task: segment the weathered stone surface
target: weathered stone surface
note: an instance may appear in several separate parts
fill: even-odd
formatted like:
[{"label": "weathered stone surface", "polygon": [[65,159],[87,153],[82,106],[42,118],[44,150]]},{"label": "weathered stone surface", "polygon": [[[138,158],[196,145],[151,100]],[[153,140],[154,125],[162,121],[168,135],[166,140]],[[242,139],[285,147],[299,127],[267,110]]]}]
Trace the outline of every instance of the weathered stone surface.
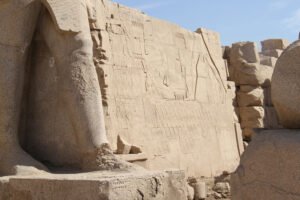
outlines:
[{"label": "weathered stone surface", "polygon": [[[104,89],[103,98],[108,106],[105,106],[106,126],[109,139],[115,150],[118,133],[130,143],[141,146],[148,157],[146,164],[148,169],[177,168],[186,169],[188,176],[213,176],[225,170],[230,171],[234,170],[239,160],[239,154],[233,116],[232,94],[227,87],[227,70],[222,55],[222,50],[218,33],[203,29],[198,29],[196,33],[181,28],[177,25],[150,17],[137,10],[106,1],[97,1],[97,11],[98,15],[97,26],[103,42],[101,47],[105,52],[106,59],[102,59],[103,64],[98,65],[103,70],[103,75],[99,79],[107,85]],[[210,163],[210,165],[203,165],[203,163]]]},{"label": "weathered stone surface", "polygon": [[131,149],[131,144],[130,144],[123,139],[122,139],[120,135],[118,135],[117,140],[117,153],[120,154],[129,154]]},{"label": "weathered stone surface", "polygon": [[130,154],[135,154],[142,153],[142,148],[138,146],[134,145],[132,145],[130,150]]},{"label": "weathered stone surface", "polygon": [[275,130],[265,131],[258,134],[246,149],[246,150],[241,159],[241,163],[237,170],[232,176],[231,180],[232,194],[232,200],[278,200],[294,199],[299,200],[300,196],[298,182],[300,175],[299,170],[300,156],[299,158],[300,140],[300,130],[288,130],[282,129],[280,130]]},{"label": "weathered stone surface", "polygon": [[[69,3],[56,8],[55,0],[49,0],[49,12],[41,12],[40,27],[36,26],[40,7],[39,0],[23,9],[16,2],[15,7],[23,12],[13,12],[13,6],[3,14],[1,9],[0,26],[2,31],[0,37],[10,48],[1,48],[1,61],[17,61],[11,65],[1,64],[1,81],[8,80],[5,66],[19,70],[23,70],[26,59],[23,47],[29,46],[34,32],[38,34],[34,40],[31,64],[29,91],[23,98],[29,101],[23,104],[30,105],[23,111],[25,128],[19,133],[24,139],[21,143],[28,152],[39,160],[56,167],[65,167],[92,170],[101,168],[98,162],[117,158],[111,153],[106,136],[106,129],[112,145],[116,149],[118,133],[130,142],[143,147],[149,159],[147,167],[151,169],[174,168],[186,169],[188,174],[207,176],[215,176],[224,171],[233,171],[238,164],[240,153],[237,141],[240,133],[236,131],[233,117],[232,92],[227,84],[228,70],[222,56],[221,46],[218,33],[200,28],[195,33],[184,29],[176,25],[147,16],[141,12],[121,5],[105,1],[94,1],[95,7],[89,9],[88,4],[93,1],[82,1],[75,13],[78,20],[79,32],[68,27],[67,17],[74,12],[73,6],[67,6],[68,10],[61,9]],[[21,102],[21,87],[15,89],[16,83],[12,84],[12,90],[6,90],[7,84],[1,84],[1,97],[20,97],[16,103],[9,100],[0,101],[1,117],[9,119],[5,112]],[[6,124],[18,124],[17,117],[21,115],[19,111],[10,114],[15,118]],[[19,13],[12,21],[3,20],[2,16],[12,16],[8,13]],[[26,33],[16,29],[9,33],[14,23],[22,28],[26,27]],[[7,132],[8,137],[12,135],[17,139],[17,125],[11,132]],[[22,80],[15,73],[9,80]],[[14,161],[8,164],[7,169],[14,169]],[[103,154],[109,152],[109,159],[102,159]],[[11,52],[17,53],[10,57],[6,56]],[[116,162],[107,168],[115,167]],[[14,60],[21,54],[20,60]],[[24,165],[30,163],[25,159]],[[65,23],[58,28],[60,22]],[[21,39],[13,42],[14,38]],[[65,32],[77,32],[70,34]],[[104,111],[101,102],[105,106]],[[12,144],[18,144],[17,140]]]},{"label": "weathered stone surface", "polygon": [[266,56],[260,53],[260,64],[265,65],[272,67],[275,67],[276,61],[277,63],[277,58],[269,56]]},{"label": "weathered stone surface", "polygon": [[266,39],[268,40],[261,41],[262,49],[262,51],[269,50],[277,49],[282,50],[286,49],[290,44],[289,40],[283,39]]},{"label": "weathered stone surface", "polygon": [[0,178],[0,199],[7,200],[64,200],[68,199],[73,200],[81,200],[85,199],[92,200],[106,199],[115,200],[131,200],[135,199],[160,200],[181,200],[186,199],[186,185],[184,173],[183,171],[150,172],[138,173],[132,173],[116,171],[117,172],[97,172],[82,174],[64,174],[56,175],[34,176]]},{"label": "weathered stone surface", "polygon": [[270,49],[272,50],[268,50],[262,51],[262,53],[263,55],[272,57],[279,58],[283,51],[284,50],[274,49]]},{"label": "weathered stone surface", "polygon": [[276,109],[280,122],[284,127],[289,128],[300,128],[300,94],[300,83],[299,79],[300,75],[300,42],[299,40],[295,42],[284,51],[283,55],[279,58],[275,67],[272,79],[272,100]]},{"label": "weathered stone surface", "polygon": [[262,88],[258,87],[248,92],[240,92],[242,91],[237,92],[237,99],[239,107],[256,106],[263,106],[264,100],[264,92]]},{"label": "weathered stone surface", "polygon": [[263,128],[264,126],[264,120],[265,112],[263,108],[264,107],[254,106],[252,107],[239,107],[240,116],[241,120],[241,124],[242,128]]},{"label": "weathered stone surface", "polygon": [[232,44],[232,47],[230,53],[230,61],[233,65],[236,62],[240,63],[240,60],[243,60],[248,63],[259,63],[260,60],[259,55],[257,44],[254,42],[240,42]]},{"label": "weathered stone surface", "polygon": [[273,72],[272,68],[268,66],[260,64],[260,60],[256,43],[250,42],[241,42],[233,44],[230,53],[230,60],[231,68],[234,68],[230,72],[230,79],[234,81],[238,85],[249,85],[256,86],[263,85],[265,86],[270,84],[271,77]]},{"label": "weathered stone surface", "polygon": [[83,16],[78,14],[78,10],[80,10],[83,5],[82,4],[81,0],[74,1],[70,0],[41,0],[45,6],[46,6],[52,17],[52,19],[56,25],[58,29],[62,31],[73,32],[79,32],[81,29],[80,24],[79,22],[84,18]]}]

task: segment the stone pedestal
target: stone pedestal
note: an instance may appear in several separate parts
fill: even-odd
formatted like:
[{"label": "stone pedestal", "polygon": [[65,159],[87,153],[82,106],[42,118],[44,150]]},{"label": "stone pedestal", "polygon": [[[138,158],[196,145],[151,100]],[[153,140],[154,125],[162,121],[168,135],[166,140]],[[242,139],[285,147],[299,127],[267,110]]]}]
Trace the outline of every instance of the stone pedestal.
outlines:
[{"label": "stone pedestal", "polygon": [[291,130],[285,129],[281,129],[277,130],[269,130],[259,133],[249,145],[241,158],[240,166],[238,168],[231,178],[232,194],[232,200],[288,200],[286,199],[300,200],[300,192],[299,188],[300,174],[300,130],[295,129]]},{"label": "stone pedestal", "polygon": [[3,200],[181,200],[186,199],[186,185],[184,172],[176,170],[168,170],[170,171],[158,172],[96,172],[76,174],[55,174],[26,177],[8,177],[0,178],[0,199]]}]

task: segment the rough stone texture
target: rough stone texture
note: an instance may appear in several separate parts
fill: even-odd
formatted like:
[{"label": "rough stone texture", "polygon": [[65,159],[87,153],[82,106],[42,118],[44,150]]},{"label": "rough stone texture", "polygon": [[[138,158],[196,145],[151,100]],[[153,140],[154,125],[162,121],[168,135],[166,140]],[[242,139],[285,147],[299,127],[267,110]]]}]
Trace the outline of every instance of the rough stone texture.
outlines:
[{"label": "rough stone texture", "polygon": [[264,121],[263,121],[265,113],[263,108],[259,106],[255,106],[251,107],[240,107],[239,110],[241,121],[242,128],[263,128],[264,126]]},{"label": "rough stone texture", "polygon": [[249,85],[256,86],[265,85],[263,86],[269,85],[273,71],[271,67],[265,65],[261,65],[257,45],[253,42],[239,42],[233,44],[230,53],[230,62],[232,70],[230,75],[230,79],[234,81],[238,85]]},{"label": "rough stone texture", "polygon": [[263,89],[258,87],[248,92],[241,92],[241,89],[238,93],[237,91],[237,98],[238,104],[240,107],[251,106],[263,106],[264,102],[264,93]]},{"label": "rough stone texture", "polygon": [[300,74],[300,39],[286,49],[282,55],[278,60],[275,67],[272,79],[272,100],[277,111],[280,122],[284,127],[289,128],[300,128],[300,95],[299,97],[300,89],[300,84],[299,80]]},{"label": "rough stone texture", "polygon": [[248,63],[258,63],[260,58],[259,59],[258,47],[256,43],[254,42],[237,42],[239,43],[234,43],[230,52],[231,63],[235,63],[235,62],[240,60],[240,59],[244,60]]},{"label": "rough stone texture", "polygon": [[[277,59],[282,51],[290,43],[286,40],[276,39],[270,39],[262,42],[264,46],[263,48],[263,52],[259,52],[256,44],[252,42],[240,42],[233,44],[231,49],[224,48],[223,53],[223,57],[226,58],[229,64],[229,79],[235,82],[237,86],[236,93],[237,101],[233,100],[233,104],[236,108],[243,130],[243,136],[245,141],[251,141],[252,135],[254,133],[253,128],[280,128],[281,126],[279,123],[277,115],[274,109],[272,100],[271,99],[271,79]],[[256,110],[261,112],[253,112]],[[230,57],[227,56],[230,52]]]},{"label": "rough stone texture", "polygon": [[276,49],[272,49],[270,50],[266,50],[262,52],[263,55],[272,57],[279,58],[283,51],[283,50]]},{"label": "rough stone texture", "polygon": [[272,67],[275,67],[276,61],[277,63],[277,58],[269,56],[266,56],[261,53],[260,54],[260,64],[265,65]]},{"label": "rough stone texture", "polygon": [[127,142],[123,139],[122,139],[120,135],[118,135],[117,140],[117,153],[120,154],[129,154],[131,150],[131,148],[132,146]]},{"label": "rough stone texture", "polygon": [[158,172],[132,173],[120,172],[97,172],[82,174],[67,174],[53,175],[22,177],[18,177],[0,178],[0,200],[47,200],[81,200],[85,199],[92,200],[134,200],[181,200],[186,199],[186,183],[184,173],[183,171],[174,171]]},{"label": "rough stone texture", "polygon": [[105,108],[106,127],[111,145],[115,148],[118,133],[131,143],[141,146],[148,157],[146,166],[150,169],[173,168],[185,169],[188,175],[201,176],[213,176],[221,173],[225,170],[230,171],[234,170],[239,160],[239,153],[237,141],[242,142],[237,139],[235,129],[233,114],[234,108],[232,104],[232,91],[236,89],[227,87],[227,72],[223,58],[219,35],[212,31],[200,29],[195,33],[181,28],[177,25],[150,17],[137,10],[105,1],[97,1],[98,20],[93,29],[96,36],[94,44],[101,38],[100,44],[97,48],[102,51],[102,58],[97,58],[96,68],[101,69],[99,81],[106,84],[102,91]]},{"label": "rough stone texture", "polygon": [[284,200],[288,199],[299,200],[300,198],[299,186],[300,168],[299,164],[300,162],[299,152],[300,146],[300,130],[288,130],[282,129],[280,130],[272,130],[259,133],[250,144],[247,148],[241,159],[241,163],[237,170],[232,176],[231,180],[232,192],[232,200],[278,200]]},{"label": "rough stone texture", "polygon": [[283,39],[266,39],[268,40],[261,41],[262,48],[262,52],[264,52],[266,50],[271,50],[276,49],[283,50],[287,48],[290,44],[289,40]]},{"label": "rough stone texture", "polygon": [[[40,1],[11,1],[1,9],[0,16],[0,109],[0,175],[16,175],[43,174],[48,169],[37,161],[57,166],[83,170],[99,170],[117,168],[118,164],[126,163],[122,161],[118,162],[109,147],[104,124],[104,115],[99,84],[93,60],[93,44],[89,24],[90,20],[87,1],[79,0],[71,5],[71,1],[61,1],[49,0],[46,11]],[[79,31],[75,31],[71,28],[66,30],[66,26],[62,25],[59,20],[71,26],[75,23]],[[48,70],[43,70],[44,66],[54,68],[53,73],[47,74]],[[48,81],[38,80],[40,78],[48,79],[57,83],[52,85]],[[55,14],[58,19],[50,15],[50,7]],[[61,135],[66,143],[59,143]],[[51,91],[50,93],[43,93],[43,87],[47,87],[46,92]],[[33,41],[33,36],[36,32],[36,43]],[[66,144],[71,143],[74,148],[70,148]],[[26,152],[21,148],[20,144],[28,151]],[[55,130],[56,123],[61,125]],[[69,134],[59,135],[65,131]],[[63,127],[61,133],[59,127]],[[72,35],[68,31],[73,31]]]}]

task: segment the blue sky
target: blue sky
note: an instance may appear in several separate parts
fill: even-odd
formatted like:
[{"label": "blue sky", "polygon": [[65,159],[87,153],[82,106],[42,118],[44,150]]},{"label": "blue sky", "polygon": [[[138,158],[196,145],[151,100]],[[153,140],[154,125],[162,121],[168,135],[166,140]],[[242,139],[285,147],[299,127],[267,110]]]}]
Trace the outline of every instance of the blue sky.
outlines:
[{"label": "blue sky", "polygon": [[112,0],[112,1],[144,11],[147,15],[162,19],[178,24],[182,27],[194,31],[198,28],[201,27],[219,32],[221,36],[222,45],[230,45],[235,42],[242,41],[254,41],[258,42],[265,39],[272,38],[284,38],[293,41],[297,39],[300,31],[300,0]]}]

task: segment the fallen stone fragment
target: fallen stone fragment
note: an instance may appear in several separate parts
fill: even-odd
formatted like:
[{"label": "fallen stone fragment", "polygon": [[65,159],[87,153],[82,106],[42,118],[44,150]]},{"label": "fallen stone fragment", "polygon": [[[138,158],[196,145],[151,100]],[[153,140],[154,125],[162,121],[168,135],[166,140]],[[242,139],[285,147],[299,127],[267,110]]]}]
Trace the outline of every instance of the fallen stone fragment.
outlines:
[{"label": "fallen stone fragment", "polygon": [[129,154],[131,149],[131,145],[122,138],[120,137],[122,136],[118,135],[117,142],[117,154]]},{"label": "fallen stone fragment", "polygon": [[141,147],[134,145],[132,145],[130,150],[130,154],[137,154],[142,153],[142,151]]}]

